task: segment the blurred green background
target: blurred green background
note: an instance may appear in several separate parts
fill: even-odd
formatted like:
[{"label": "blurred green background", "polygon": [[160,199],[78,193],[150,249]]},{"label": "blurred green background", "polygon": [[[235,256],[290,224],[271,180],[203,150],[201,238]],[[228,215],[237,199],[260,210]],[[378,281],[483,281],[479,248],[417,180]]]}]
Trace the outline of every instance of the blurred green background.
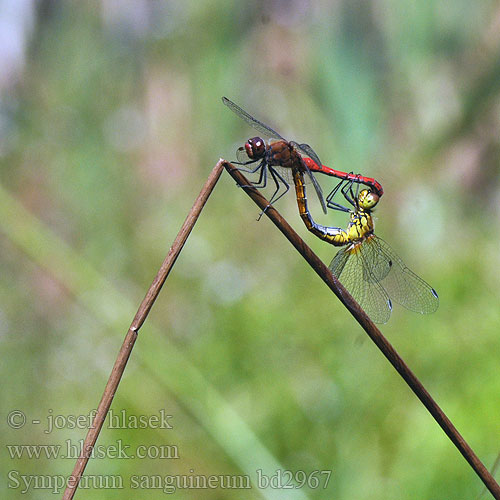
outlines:
[{"label": "blurred green background", "polygon": [[[0,1],[0,308],[2,443],[63,446],[58,458],[17,457],[4,445],[1,450],[2,498],[61,497],[47,478],[70,475],[75,459],[63,459],[68,439],[75,445],[87,432],[59,416],[57,429],[46,428],[54,416],[87,415],[97,404],[129,323],[217,158],[235,159],[236,148],[256,133],[220,103],[224,94],[286,137],[311,144],[326,165],[376,178],[386,191],[376,213],[376,231],[440,294],[440,307],[434,315],[421,316],[397,307],[383,331],[489,468],[499,452],[500,252],[500,7],[499,2],[380,0],[234,2],[222,1],[112,1],[75,2]],[[123,478],[122,489],[80,488],[75,498],[162,498],[166,493],[138,481],[141,476],[249,476],[252,489],[178,489],[174,498],[233,499],[326,499],[477,498],[483,485],[420,403],[327,288],[265,217],[257,223],[258,209],[224,172],[138,338],[112,407],[116,415],[171,415],[172,429],[111,429],[105,424],[98,445],[149,446],[151,458],[94,458],[85,473]],[[258,488],[259,469],[265,473],[331,471],[329,484],[291,489]],[[277,202],[277,208],[328,265],[336,250],[305,231],[291,194]],[[324,217],[312,199],[311,211],[322,224],[346,226],[346,215],[332,212]],[[21,414],[11,422],[6,419],[14,409],[24,413],[27,424],[16,430]],[[180,458],[156,458],[169,444]],[[23,481],[34,475],[46,477],[29,487]],[[325,193],[334,185],[330,178],[320,178]]]}]

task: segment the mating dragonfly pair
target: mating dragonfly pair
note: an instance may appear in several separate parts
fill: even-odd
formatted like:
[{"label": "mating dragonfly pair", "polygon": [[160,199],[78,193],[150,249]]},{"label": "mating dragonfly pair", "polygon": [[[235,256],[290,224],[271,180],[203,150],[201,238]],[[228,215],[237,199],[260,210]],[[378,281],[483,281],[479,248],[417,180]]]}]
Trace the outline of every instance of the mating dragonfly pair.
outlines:
[{"label": "mating dragonfly pair", "polygon": [[[252,137],[237,152],[237,164],[241,165],[240,171],[259,174],[258,180],[251,184],[257,188],[264,188],[270,176],[276,188],[269,202],[275,202],[288,192],[290,182],[294,182],[299,213],[309,231],[330,244],[342,247],[333,258],[329,268],[373,320],[379,323],[387,323],[392,311],[392,300],[415,312],[422,313],[432,313],[438,308],[439,300],[436,291],[408,268],[386,242],[374,234],[374,222],[371,214],[383,193],[383,188],[376,180],[357,174],[343,172],[324,166],[310,145],[288,141],[272,129],[253,117],[227,98],[223,97],[223,103],[251,126],[269,138],[269,143],[260,137]],[[308,208],[305,183],[306,179],[312,183],[323,209],[327,214],[327,208],[349,213],[350,218],[347,228],[323,226],[315,222]],[[313,171],[341,179],[325,199]],[[334,200],[339,191],[351,207],[347,207]],[[360,184],[367,187],[360,191]]]}]

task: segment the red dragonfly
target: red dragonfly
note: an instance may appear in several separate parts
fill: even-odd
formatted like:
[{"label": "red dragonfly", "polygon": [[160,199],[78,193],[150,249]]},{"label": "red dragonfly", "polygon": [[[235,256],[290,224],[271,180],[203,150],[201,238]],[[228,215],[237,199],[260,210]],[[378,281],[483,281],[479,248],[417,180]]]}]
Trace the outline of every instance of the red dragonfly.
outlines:
[{"label": "red dragonfly", "polygon": [[[238,160],[237,164],[246,165],[257,163],[256,168],[240,169],[248,173],[255,173],[259,171],[259,177],[257,182],[252,182],[253,187],[262,188],[266,187],[268,171],[274,183],[276,188],[270,200],[270,204],[275,202],[288,192],[290,174],[294,171],[305,173],[312,182],[325,214],[327,213],[325,201],[319,184],[313,175],[309,166],[304,160],[307,156],[310,164],[314,164],[319,171],[323,165],[314,150],[307,144],[302,144],[292,141],[288,141],[275,131],[252,116],[226,97],[222,97],[223,103],[236,114],[254,128],[272,140],[268,143],[260,137],[255,137],[248,139],[244,146],[239,148],[236,155]],[[286,189],[277,197],[282,185]]]},{"label": "red dragonfly", "polygon": [[[223,103],[230,109],[255,129],[272,139],[268,145],[260,136],[251,138],[241,147],[237,151],[237,164],[244,165],[258,163],[256,167],[248,169],[242,168],[241,170],[251,174],[259,171],[259,177],[257,181],[252,183],[253,187],[264,188],[267,183],[267,172],[272,177],[276,188],[270,200],[270,204],[282,197],[289,189],[289,182],[293,182],[293,172],[298,171],[307,175],[314,187],[323,209],[326,214],[326,206],[337,209],[339,205],[332,200],[339,187],[338,185],[326,198],[326,204],[320,187],[312,172],[317,172],[344,180],[367,185],[381,197],[383,193],[383,187],[374,179],[366,177],[359,174],[348,173],[333,169],[322,164],[318,156],[308,144],[299,144],[293,141],[288,141],[275,131],[252,116],[226,97],[222,97]],[[277,196],[282,184],[285,188],[284,192]]]}]

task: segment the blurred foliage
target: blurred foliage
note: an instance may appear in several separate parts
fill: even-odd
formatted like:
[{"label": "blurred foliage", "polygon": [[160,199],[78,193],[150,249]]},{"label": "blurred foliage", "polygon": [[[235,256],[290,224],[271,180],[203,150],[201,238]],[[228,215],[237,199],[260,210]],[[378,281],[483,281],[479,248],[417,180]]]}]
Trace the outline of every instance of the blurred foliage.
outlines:
[{"label": "blurred foliage", "polygon": [[[96,407],[121,342],[136,309],[207,176],[219,157],[234,159],[236,148],[254,132],[221,104],[224,94],[286,136],[311,144],[326,165],[375,177],[386,190],[377,212],[377,233],[393,246],[407,264],[438,290],[441,308],[432,316],[420,316],[397,307],[383,331],[489,468],[499,452],[499,394],[500,251],[500,9],[497,2],[383,0],[319,2],[298,1],[244,2],[212,1],[102,2],[18,2],[27,8],[17,20],[6,2],[0,8],[2,22],[0,97],[0,326],[3,424],[2,439],[7,444],[62,444],[84,438],[85,430],[65,428],[45,433],[47,415],[85,415]],[[224,173],[139,337],[113,405],[116,414],[155,415],[162,409],[173,416],[173,429],[102,429],[99,445],[178,445],[180,459],[93,459],[86,473],[122,475],[125,489],[106,490],[106,499],[133,494],[131,475],[250,475],[253,489],[178,489],[175,498],[322,498],[327,499],[475,498],[483,487],[461,456],[340,304],[267,220],[256,221],[258,210]],[[17,498],[22,489],[6,474],[70,475],[74,459],[11,458],[6,447],[1,452],[3,498]],[[256,488],[257,469],[270,473],[278,469],[297,471],[332,470],[328,488],[281,490]],[[290,195],[276,206],[327,264],[337,251],[306,233]],[[29,422],[21,431],[8,427],[5,416],[14,408],[24,411]],[[320,215],[317,204],[311,207],[320,223],[346,226],[344,214]],[[79,491],[76,498],[102,498],[102,489]],[[160,490],[140,488],[140,498],[159,498]],[[24,498],[40,498],[40,491],[30,488]],[[19,45],[15,59],[4,56]],[[325,193],[333,180],[322,178]]]}]

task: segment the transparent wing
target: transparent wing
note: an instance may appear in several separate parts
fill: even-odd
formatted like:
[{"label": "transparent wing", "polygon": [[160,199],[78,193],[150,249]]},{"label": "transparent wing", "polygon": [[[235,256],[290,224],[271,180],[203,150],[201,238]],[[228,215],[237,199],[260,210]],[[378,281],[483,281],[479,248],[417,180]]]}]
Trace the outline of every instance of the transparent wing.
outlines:
[{"label": "transparent wing", "polygon": [[249,158],[244,147],[239,147],[236,153],[236,155],[237,161],[244,164],[252,162],[252,159]]},{"label": "transparent wing", "polygon": [[[377,247],[376,255],[379,257],[376,260],[375,266],[380,265],[380,270],[375,268],[374,272],[384,288],[392,299],[408,309],[418,313],[425,314],[435,312],[439,305],[439,299],[435,290],[427,283],[408,268],[394,251],[385,241],[378,237],[374,236],[372,246]],[[389,265],[389,271],[386,270]]]},{"label": "transparent wing", "polygon": [[318,156],[315,152],[310,145],[304,143],[302,144],[292,143],[307,156],[311,158],[316,164],[321,169],[322,165],[322,164]]},{"label": "transparent wing", "polygon": [[[309,178],[311,181],[314,187],[321,204],[324,213],[327,214],[327,208],[321,188],[318,182],[310,170],[308,166],[304,163],[305,168]],[[299,144],[295,142],[291,142],[291,144],[304,154],[309,157],[320,167],[322,166],[321,162],[319,158],[312,148],[312,147],[307,144]]]},{"label": "transparent wing", "polygon": [[389,320],[392,309],[392,303],[387,293],[378,280],[372,273],[370,263],[374,258],[373,252],[369,240],[365,240],[363,243],[342,248],[336,254],[329,267],[332,272],[340,281],[353,297],[371,318],[375,323],[385,323]]},{"label": "transparent wing", "polygon": [[282,136],[272,129],[258,120],[253,117],[233,102],[225,97],[222,98],[223,103],[236,114],[249,124],[251,126],[260,132],[271,138],[275,138],[285,140]]}]

